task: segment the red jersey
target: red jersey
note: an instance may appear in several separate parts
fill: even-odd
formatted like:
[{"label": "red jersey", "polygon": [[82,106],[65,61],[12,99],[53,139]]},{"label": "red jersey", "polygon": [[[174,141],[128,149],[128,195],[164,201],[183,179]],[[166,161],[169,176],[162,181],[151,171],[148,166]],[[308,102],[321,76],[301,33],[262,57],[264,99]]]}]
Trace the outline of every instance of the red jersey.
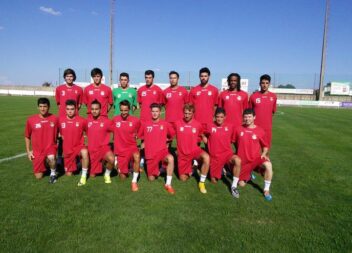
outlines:
[{"label": "red jersey", "polygon": [[256,159],[261,156],[262,147],[263,148],[268,146],[264,131],[261,127],[257,126],[253,128],[243,126],[239,126],[241,127],[236,128],[233,140],[236,144],[237,155],[241,158],[242,164],[252,162]]},{"label": "red jersey", "polygon": [[88,144],[88,148],[89,152],[93,151],[98,151],[100,148],[108,146],[110,141],[110,136],[111,122],[108,118],[104,117],[100,117],[97,119],[91,118],[87,119],[87,130]]},{"label": "red jersey", "polygon": [[101,104],[101,116],[109,117],[108,116],[108,106],[113,104],[112,92],[111,88],[103,84],[101,84],[97,87],[93,84],[89,84],[84,90],[83,99],[83,103],[86,104],[87,108],[87,114],[91,114],[91,104],[94,100],[98,100]]},{"label": "red jersey", "polygon": [[241,126],[242,124],[243,111],[248,107],[248,95],[246,92],[242,91],[232,91],[226,90],[220,93],[219,97],[218,106],[224,108],[226,113],[226,117],[225,122],[232,124],[235,127]]},{"label": "red jersey", "polygon": [[150,121],[142,122],[138,135],[139,138],[144,140],[145,148],[145,158],[149,159],[153,158],[155,155],[164,150],[168,151],[167,150],[167,143],[168,137],[174,137],[174,131],[171,125],[167,122],[163,120],[159,120],[158,122],[154,122]]},{"label": "red jersey", "polygon": [[51,114],[44,118],[42,118],[38,114],[30,116],[27,120],[25,130],[25,136],[31,140],[32,149],[33,149],[34,156],[44,153],[53,146],[56,146],[57,140],[58,124],[58,120],[56,116]]},{"label": "red jersey", "polygon": [[128,116],[125,120],[119,115],[118,115],[113,118],[111,126],[111,130],[114,134],[114,150],[115,154],[119,154],[120,155],[125,153],[132,149],[137,147],[136,136],[137,138],[138,131],[140,127],[140,120],[136,117],[132,116]]},{"label": "red jersey", "polygon": [[263,129],[270,130],[272,129],[272,119],[273,115],[276,111],[277,96],[273,93],[272,92],[268,92],[264,94],[258,91],[258,92],[253,93],[250,97],[249,102],[249,107],[254,109],[256,115],[255,124],[263,128]]},{"label": "red jersey", "polygon": [[214,86],[210,84],[207,85],[207,87],[202,87],[200,84],[190,90],[189,100],[195,107],[195,113],[194,118],[199,122],[202,124],[208,124],[212,123],[213,119],[214,111],[214,106],[216,106],[218,102],[218,89]]},{"label": "red jersey", "polygon": [[142,121],[146,121],[150,119],[151,117],[151,112],[150,105],[153,103],[163,104],[163,92],[161,88],[154,84],[152,84],[149,88],[145,85],[139,88],[137,92],[137,99],[140,105],[140,120]]},{"label": "red jersey", "polygon": [[83,133],[86,132],[87,124],[85,119],[79,116],[75,116],[74,118],[70,119],[65,116],[66,117],[63,117],[59,118],[59,125],[60,135],[62,136],[63,142],[63,153],[66,154],[70,154],[75,151],[75,148],[79,146],[83,146],[84,144],[84,137]]},{"label": "red jersey", "polygon": [[185,88],[181,86],[176,86],[178,87],[174,88],[169,87],[163,91],[165,108],[165,120],[168,122],[176,122],[182,119],[183,117],[183,108],[184,104],[188,103],[188,92]]},{"label": "red jersey", "polygon": [[202,126],[199,122],[194,119],[193,119],[189,122],[185,122],[183,119],[175,123],[175,129],[177,141],[177,149],[180,154],[184,155],[188,155],[192,153],[193,151],[198,149],[198,144],[199,138],[203,132],[203,130]]},{"label": "red jersey", "polygon": [[208,138],[208,142],[209,154],[212,156],[220,156],[233,152],[232,147],[232,141],[234,138],[234,129],[233,125],[227,123],[223,123],[220,127],[216,123],[212,123],[207,126],[206,134]]},{"label": "red jersey", "polygon": [[58,86],[55,91],[55,96],[56,102],[59,108],[58,114],[60,118],[66,116],[66,109],[65,111],[66,106],[65,104],[67,100],[72,100],[76,101],[76,115],[78,115],[78,108],[81,103],[82,105],[83,93],[83,89],[80,87],[74,84],[71,86],[65,84],[61,84],[63,85]]}]

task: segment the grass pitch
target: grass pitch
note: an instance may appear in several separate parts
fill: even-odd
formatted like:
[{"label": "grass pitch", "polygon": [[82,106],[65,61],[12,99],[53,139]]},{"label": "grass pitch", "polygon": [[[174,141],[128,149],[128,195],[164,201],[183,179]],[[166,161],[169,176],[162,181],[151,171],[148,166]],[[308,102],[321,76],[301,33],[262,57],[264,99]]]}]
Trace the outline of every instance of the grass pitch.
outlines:
[{"label": "grass pitch", "polygon": [[[105,185],[102,176],[89,180],[85,187],[77,188],[78,177],[61,177],[55,185],[49,185],[47,179],[36,181],[33,176],[30,162],[24,157],[0,163],[0,252],[222,252],[352,252],[352,191],[350,185],[352,178],[351,168],[352,162],[352,110],[346,110],[279,107],[274,120],[273,145],[271,152],[274,174],[271,190],[273,197],[273,202],[265,202],[260,191],[264,181],[258,176],[255,182],[259,187],[249,185],[240,191],[240,199],[234,200],[223,182],[213,185],[207,182],[208,195],[199,194],[195,178],[183,184],[174,177],[173,184],[176,191],[176,196],[169,196],[163,188],[163,179],[149,184],[144,173],[140,180],[140,192],[130,193],[130,179],[123,182],[114,176],[112,185]],[[25,152],[23,134],[26,116],[36,113],[36,97],[6,97],[0,96],[1,121],[0,128],[0,159]],[[57,111],[53,102],[52,113]]]}]

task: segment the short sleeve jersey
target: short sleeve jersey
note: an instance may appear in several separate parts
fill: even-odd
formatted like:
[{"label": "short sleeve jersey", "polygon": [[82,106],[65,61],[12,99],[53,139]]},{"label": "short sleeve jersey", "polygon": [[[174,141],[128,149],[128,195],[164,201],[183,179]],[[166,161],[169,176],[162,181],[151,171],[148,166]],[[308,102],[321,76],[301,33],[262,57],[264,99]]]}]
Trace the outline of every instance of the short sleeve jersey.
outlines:
[{"label": "short sleeve jersey", "polygon": [[63,153],[66,154],[70,154],[74,151],[76,147],[83,146],[84,144],[84,132],[86,132],[86,126],[87,128],[86,119],[83,118],[79,116],[75,116],[74,118],[70,119],[66,117],[63,117],[59,118],[59,130],[63,140]]},{"label": "short sleeve jersey", "polygon": [[100,84],[97,88],[94,84],[90,84],[84,89],[83,102],[87,107],[87,114],[91,114],[91,104],[94,100],[98,100],[101,104],[101,116],[103,116],[107,117],[108,115],[108,106],[113,104],[112,92],[111,88],[103,84]]},{"label": "short sleeve jersey", "polygon": [[175,123],[175,130],[177,141],[177,149],[179,154],[184,155],[188,155],[192,153],[193,151],[197,150],[198,146],[199,137],[202,135],[203,131],[202,125],[197,121],[194,119],[186,123],[183,119]]},{"label": "short sleeve jersey", "polygon": [[248,106],[248,95],[246,92],[242,91],[233,91],[225,90],[219,95],[219,99],[218,106],[224,108],[224,109],[226,113],[226,117],[225,122],[232,124],[233,124],[234,128],[242,125],[242,116],[243,112]]},{"label": "short sleeve jersey", "polygon": [[207,125],[207,129],[205,134],[206,134],[208,138],[208,142],[209,154],[213,157],[218,157],[233,152],[232,147],[232,141],[234,137],[234,129],[233,125],[228,123],[224,123],[220,126],[214,123]]},{"label": "short sleeve jersey", "polygon": [[108,146],[110,141],[110,136],[111,122],[108,118],[104,117],[99,117],[98,119],[90,118],[87,121],[87,128],[88,146],[88,150],[93,152],[98,151],[101,147]]},{"label": "short sleeve jersey", "polygon": [[190,90],[189,100],[195,107],[195,113],[194,118],[199,122],[202,124],[210,124],[213,120],[214,110],[214,106],[216,106],[218,102],[218,89],[214,86],[210,84],[209,83],[207,87],[202,87],[200,84]]},{"label": "short sleeve jersey", "polygon": [[137,92],[137,98],[140,105],[140,119],[141,121],[145,121],[150,120],[151,116],[151,112],[150,105],[153,103],[163,104],[163,93],[161,89],[161,88],[154,84],[152,84],[149,88],[145,85],[139,88]]},{"label": "short sleeve jersey", "polygon": [[276,111],[277,97],[274,93],[270,92],[268,92],[264,94],[258,91],[258,92],[253,93],[250,97],[249,102],[249,107],[254,109],[254,110],[256,114],[255,124],[261,127],[266,130],[271,130],[272,128],[272,121],[273,115]]},{"label": "short sleeve jersey", "polygon": [[183,108],[184,104],[188,103],[188,92],[185,88],[181,86],[177,86],[177,87],[173,89],[173,88],[169,87],[163,91],[163,96],[164,100],[163,104],[165,105],[165,120],[168,122],[177,122],[177,121],[182,119],[183,117]]},{"label": "short sleeve jersey", "polygon": [[78,107],[81,103],[82,105],[83,93],[83,89],[80,87],[74,84],[71,86],[65,85],[67,84],[63,84],[59,86],[58,86],[55,91],[55,96],[56,102],[59,108],[58,113],[59,117],[62,117],[66,115],[65,104],[67,100],[74,100],[76,103],[76,115],[78,115]]},{"label": "short sleeve jersey", "polygon": [[113,96],[115,111],[114,109],[114,114],[115,116],[120,114],[120,107],[119,103],[124,100],[125,100],[129,101],[130,105],[130,114],[133,114],[133,106],[136,107],[137,107],[137,94],[136,89],[128,87],[127,89],[123,89],[120,87],[113,89]]}]

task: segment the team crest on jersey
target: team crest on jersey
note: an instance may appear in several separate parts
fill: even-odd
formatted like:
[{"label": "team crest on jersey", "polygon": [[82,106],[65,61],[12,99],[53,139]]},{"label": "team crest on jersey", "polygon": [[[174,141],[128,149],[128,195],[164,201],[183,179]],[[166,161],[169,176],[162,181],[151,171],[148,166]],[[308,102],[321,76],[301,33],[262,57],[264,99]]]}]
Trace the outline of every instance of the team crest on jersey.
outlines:
[{"label": "team crest on jersey", "polygon": [[[214,127],[212,127],[212,133],[217,132],[216,128]],[[192,128],[192,130],[193,130],[193,129]]]},{"label": "team crest on jersey", "polygon": [[92,122],[89,122],[88,125],[89,129],[92,125]]},{"label": "team crest on jersey", "polygon": [[89,95],[93,95],[94,94],[93,90],[90,90],[89,93]]},{"label": "team crest on jersey", "polygon": [[101,96],[104,96],[105,94],[105,92],[103,91],[101,91]]},{"label": "team crest on jersey", "polygon": [[255,102],[257,103],[261,103],[261,99],[260,98],[256,98]]},{"label": "team crest on jersey", "polygon": [[167,93],[166,96],[167,98],[171,98],[172,94],[171,93]]},{"label": "team crest on jersey", "polygon": [[146,96],[146,92],[144,90],[141,94],[141,96]]},{"label": "team crest on jersey", "polygon": [[50,127],[54,127],[55,126],[54,122],[50,122]]},{"label": "team crest on jersey", "polygon": [[196,133],[196,128],[192,128],[192,133]]},{"label": "team crest on jersey", "polygon": [[197,91],[196,96],[200,96],[201,92],[199,91]]},{"label": "team crest on jersey", "polygon": [[76,127],[79,127],[79,122],[76,122]]},{"label": "team crest on jersey", "polygon": [[240,133],[240,136],[243,136],[244,134],[244,132],[242,130]]},{"label": "team crest on jersey", "polygon": [[184,131],[184,127],[180,127],[180,131],[183,132]]},{"label": "team crest on jersey", "polygon": [[38,124],[35,124],[35,128],[41,128],[41,124],[40,123],[36,123]]},{"label": "team crest on jersey", "polygon": [[225,127],[225,131],[228,131],[228,127]]},{"label": "team crest on jersey", "polygon": [[274,100],[273,97],[270,97],[270,101],[273,101]]},{"label": "team crest on jersey", "polygon": [[121,125],[121,123],[120,122],[116,122],[116,126],[118,129]]},{"label": "team crest on jersey", "polygon": [[62,124],[61,122],[61,128],[65,128],[66,126],[67,125],[63,122]]},{"label": "team crest on jersey", "polygon": [[257,137],[254,133],[252,136],[253,141],[254,140],[258,139],[257,138]]},{"label": "team crest on jersey", "polygon": [[63,89],[61,92],[62,97],[63,96],[65,96],[65,91]]},{"label": "team crest on jersey", "polygon": [[100,127],[104,127],[104,123],[102,123],[104,122],[100,123]]},{"label": "team crest on jersey", "polygon": [[224,98],[227,100],[229,100],[230,97],[228,95]]},{"label": "team crest on jersey", "polygon": [[208,91],[208,96],[211,96],[212,95],[212,91]]},{"label": "team crest on jersey", "polygon": [[240,101],[242,99],[241,96],[238,96],[237,99],[238,100]]}]

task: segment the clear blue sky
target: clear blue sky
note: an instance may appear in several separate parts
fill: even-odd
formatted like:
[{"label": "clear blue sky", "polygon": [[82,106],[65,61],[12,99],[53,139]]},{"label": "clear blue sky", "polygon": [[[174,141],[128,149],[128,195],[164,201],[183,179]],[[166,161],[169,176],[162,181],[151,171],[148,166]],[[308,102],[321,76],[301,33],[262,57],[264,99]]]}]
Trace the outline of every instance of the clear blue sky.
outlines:
[{"label": "clear blue sky", "polygon": [[[321,0],[273,0],[269,1],[257,0],[180,0],[176,1],[160,0],[116,0],[115,33],[115,71],[129,71],[134,81],[143,79],[142,71],[146,69],[155,69],[160,77],[158,81],[165,81],[166,73],[172,69],[185,73],[192,70],[192,78],[196,76],[200,67],[207,66],[218,75],[213,75],[213,83],[220,85],[220,76],[224,77],[230,72],[239,72],[244,77],[249,76],[254,83],[261,73],[275,73],[277,78],[287,81],[296,80],[298,86],[311,85],[315,73],[319,73],[320,68],[325,2]],[[74,0],[70,1],[28,0],[0,1],[0,84],[32,84],[41,85],[44,81],[59,82],[59,68],[71,67],[77,70],[78,81],[84,80],[92,67],[100,67],[107,73],[109,62],[109,0]],[[352,81],[352,0],[331,0],[326,73],[328,78]]]}]

